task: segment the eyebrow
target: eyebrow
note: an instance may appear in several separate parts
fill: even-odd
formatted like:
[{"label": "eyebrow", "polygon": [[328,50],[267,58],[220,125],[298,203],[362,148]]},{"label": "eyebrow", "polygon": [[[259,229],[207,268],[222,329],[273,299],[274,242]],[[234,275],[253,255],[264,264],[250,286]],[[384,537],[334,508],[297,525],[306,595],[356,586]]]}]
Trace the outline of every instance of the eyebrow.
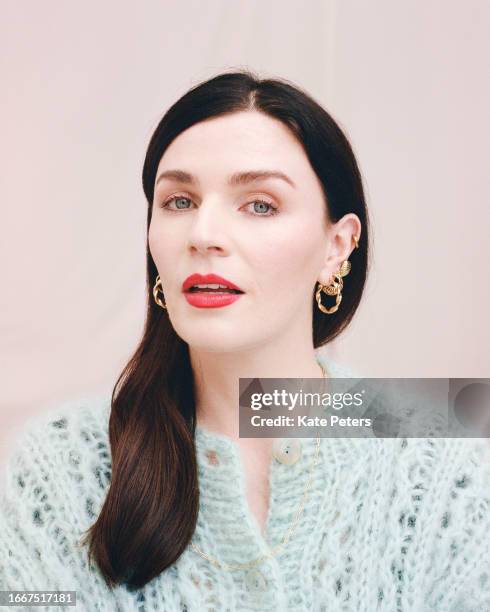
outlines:
[{"label": "eyebrow", "polygon": [[[229,176],[228,183],[231,186],[235,186],[247,184],[256,181],[264,180],[272,178],[280,179],[286,182],[292,187],[296,189],[296,186],[292,179],[282,172],[274,170],[248,170],[250,171],[237,172]],[[175,169],[163,171],[158,177],[155,184],[156,185],[163,179],[174,180],[185,184],[198,185],[198,180],[191,174],[182,170]]]}]

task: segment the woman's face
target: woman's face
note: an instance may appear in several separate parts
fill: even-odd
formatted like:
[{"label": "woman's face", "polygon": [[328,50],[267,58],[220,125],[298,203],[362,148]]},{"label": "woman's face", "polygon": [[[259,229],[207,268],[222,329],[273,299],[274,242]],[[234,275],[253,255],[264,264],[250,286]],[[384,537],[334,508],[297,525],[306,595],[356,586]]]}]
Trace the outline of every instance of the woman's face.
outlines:
[{"label": "woman's face", "polygon": [[[320,184],[300,144],[283,123],[259,112],[247,111],[210,119],[195,125],[180,134],[168,147],[160,161],[156,176],[152,216],[148,239],[150,251],[161,278],[167,311],[176,333],[193,348],[215,352],[253,348],[269,342],[279,335],[302,333],[311,338],[312,314],[312,296],[321,272],[325,283],[338,268],[338,262],[328,262],[329,240],[326,206]],[[183,281],[195,272],[204,275],[214,273],[232,282],[244,292],[233,303],[220,307],[200,307],[190,303],[183,292]],[[264,172],[282,173],[286,178],[258,176]],[[235,176],[244,173],[240,180]]]}]

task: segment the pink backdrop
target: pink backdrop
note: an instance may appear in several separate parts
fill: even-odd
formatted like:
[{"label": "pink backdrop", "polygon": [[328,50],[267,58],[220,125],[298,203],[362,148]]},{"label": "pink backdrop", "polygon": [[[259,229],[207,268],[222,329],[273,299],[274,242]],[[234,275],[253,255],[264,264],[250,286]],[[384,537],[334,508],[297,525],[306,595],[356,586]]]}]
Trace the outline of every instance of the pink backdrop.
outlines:
[{"label": "pink backdrop", "polygon": [[2,239],[0,452],[6,452],[17,429],[31,416],[78,394],[110,390],[140,336],[144,317],[146,203],[139,182],[146,144],[163,111],[193,84],[222,70],[247,66],[266,76],[284,76],[306,88],[332,113],[349,135],[361,164],[373,225],[373,261],[364,301],[352,325],[326,352],[366,376],[490,377],[489,344],[488,236],[489,232],[488,181],[489,101],[488,73],[490,4],[484,0],[461,3],[433,0],[422,2],[327,0],[306,3],[214,0],[205,5],[198,1],[123,3],[113,1],[74,3],[26,0],[4,3],[0,34],[3,61],[2,132]]}]

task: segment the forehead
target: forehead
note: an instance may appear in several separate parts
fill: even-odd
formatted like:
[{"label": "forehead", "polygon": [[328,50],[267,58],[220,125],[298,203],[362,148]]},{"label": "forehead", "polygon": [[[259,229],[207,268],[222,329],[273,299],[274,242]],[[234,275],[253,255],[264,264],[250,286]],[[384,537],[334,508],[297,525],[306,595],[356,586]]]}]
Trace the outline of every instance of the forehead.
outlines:
[{"label": "forehead", "polygon": [[216,171],[231,172],[258,166],[279,168],[288,174],[294,175],[300,181],[307,174],[313,172],[301,144],[287,126],[280,121],[257,111],[243,111],[205,120],[187,129],[174,139],[165,152],[160,161],[158,170],[177,167],[204,172],[212,167]]}]

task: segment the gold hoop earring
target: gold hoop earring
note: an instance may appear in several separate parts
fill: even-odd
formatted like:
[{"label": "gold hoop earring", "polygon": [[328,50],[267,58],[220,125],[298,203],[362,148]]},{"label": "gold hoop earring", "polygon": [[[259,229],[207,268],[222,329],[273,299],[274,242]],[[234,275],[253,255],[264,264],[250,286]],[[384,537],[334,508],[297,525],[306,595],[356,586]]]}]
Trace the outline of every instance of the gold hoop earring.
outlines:
[{"label": "gold hoop earring", "polygon": [[[320,282],[316,294],[316,298],[319,310],[327,314],[332,314],[337,311],[342,300],[343,278],[351,271],[351,263],[346,259],[342,264],[339,269],[334,275],[334,281],[328,285],[322,285]],[[328,295],[332,296],[336,296],[336,300],[335,305],[330,308],[326,308],[321,302],[321,293],[322,291]]]},{"label": "gold hoop earring", "polygon": [[155,302],[164,309],[166,310],[167,309],[165,303],[161,301],[161,300],[158,296],[158,291],[160,290],[163,296],[163,289],[160,277],[160,275],[157,275],[156,282],[153,289],[153,294]]}]

